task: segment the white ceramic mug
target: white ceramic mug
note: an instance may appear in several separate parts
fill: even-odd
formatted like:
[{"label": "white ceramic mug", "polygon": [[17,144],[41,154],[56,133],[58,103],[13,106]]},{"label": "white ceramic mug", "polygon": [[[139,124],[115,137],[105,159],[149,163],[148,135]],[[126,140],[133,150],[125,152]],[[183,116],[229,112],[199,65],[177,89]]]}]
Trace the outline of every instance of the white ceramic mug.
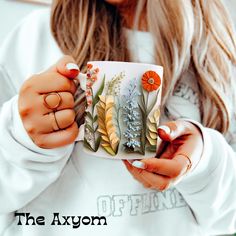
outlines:
[{"label": "white ceramic mug", "polygon": [[87,64],[87,74],[80,74],[81,86],[86,92],[86,108],[84,130],[84,150],[95,156],[116,159],[141,159],[155,156],[157,141],[157,129],[159,122],[160,113],[161,95],[163,71],[163,67],[157,65],[138,63],[103,61],[92,61]]}]

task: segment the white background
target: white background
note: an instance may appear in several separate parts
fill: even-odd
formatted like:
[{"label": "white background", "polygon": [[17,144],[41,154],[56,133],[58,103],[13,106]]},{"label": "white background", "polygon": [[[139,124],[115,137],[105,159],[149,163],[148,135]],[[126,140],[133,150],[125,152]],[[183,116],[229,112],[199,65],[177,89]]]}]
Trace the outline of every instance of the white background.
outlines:
[{"label": "white background", "polygon": [[[33,4],[19,1],[15,0],[0,0],[0,44],[1,44],[8,33],[24,16],[28,14],[32,11],[34,10],[41,9],[49,7],[49,6],[37,4]],[[236,0],[224,0],[228,6],[229,9],[232,14],[235,23],[236,25]]]}]

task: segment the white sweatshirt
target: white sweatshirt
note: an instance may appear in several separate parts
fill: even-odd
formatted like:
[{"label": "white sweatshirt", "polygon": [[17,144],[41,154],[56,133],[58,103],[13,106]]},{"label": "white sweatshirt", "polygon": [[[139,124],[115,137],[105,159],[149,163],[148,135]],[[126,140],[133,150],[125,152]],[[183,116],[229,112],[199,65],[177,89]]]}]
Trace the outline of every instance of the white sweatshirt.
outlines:
[{"label": "white sweatshirt", "polygon": [[[236,232],[236,157],[232,148],[220,133],[212,129],[201,127],[204,139],[204,151],[200,164],[174,187],[162,192],[144,188],[140,183],[134,180],[121,161],[91,157],[83,151],[81,142],[61,148],[49,150],[41,149],[34,144],[25,131],[17,109],[17,94],[22,84],[30,75],[41,72],[57,61],[62,55],[50,32],[48,11],[41,11],[32,14],[23,21],[10,35],[0,49],[0,101],[2,105],[0,113],[0,234],[6,236],[40,236],[44,235],[55,236],[61,235],[71,236],[75,235],[86,236],[119,236],[123,235],[136,236],[156,236],[189,235],[194,236],[224,234]],[[162,117],[162,121],[184,117],[200,123],[197,86],[194,76],[189,71],[182,79],[166,107],[166,113]],[[128,31],[129,46],[135,60],[143,62],[152,63],[152,42],[150,34],[139,32],[134,33]],[[32,219],[26,224],[24,216],[20,218],[22,225],[19,225],[19,217],[14,217],[14,212],[21,213],[28,213],[35,218],[39,216],[38,222],[44,225],[32,225]],[[93,219],[93,216],[106,216],[106,225],[104,218],[100,220],[101,225],[97,225],[98,221]],[[56,225],[60,223],[65,225]]]}]

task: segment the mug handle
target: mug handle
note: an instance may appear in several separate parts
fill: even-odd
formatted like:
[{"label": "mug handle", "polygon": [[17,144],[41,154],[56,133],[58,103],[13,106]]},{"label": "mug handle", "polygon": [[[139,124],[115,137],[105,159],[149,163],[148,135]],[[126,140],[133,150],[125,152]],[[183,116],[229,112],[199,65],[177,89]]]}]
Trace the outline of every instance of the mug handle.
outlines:
[{"label": "mug handle", "polygon": [[80,72],[78,76],[77,77],[79,81],[81,89],[85,91],[86,91],[86,87],[87,75],[83,73]]},{"label": "mug handle", "polygon": [[[83,74],[81,71],[77,77],[78,82],[79,80],[80,88],[84,91],[86,91],[87,76],[84,72]],[[82,124],[79,128],[79,133],[76,139],[75,140],[76,142],[81,141],[85,140],[84,139],[84,124]]]}]

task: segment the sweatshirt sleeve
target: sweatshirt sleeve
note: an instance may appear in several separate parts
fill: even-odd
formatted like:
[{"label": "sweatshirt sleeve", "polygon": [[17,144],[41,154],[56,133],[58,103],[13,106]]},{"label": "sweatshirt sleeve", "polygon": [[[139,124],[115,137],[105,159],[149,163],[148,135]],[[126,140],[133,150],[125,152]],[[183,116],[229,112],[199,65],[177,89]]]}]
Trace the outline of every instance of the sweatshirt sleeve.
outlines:
[{"label": "sweatshirt sleeve", "polygon": [[200,129],[203,137],[204,147],[200,162],[195,169],[194,169],[181,179],[175,186],[188,204],[196,220],[200,227],[206,235],[219,235],[232,234],[236,232],[236,145],[236,121],[235,117],[232,119],[230,131],[225,138],[219,131],[204,127],[200,124],[201,118],[199,111],[199,94],[198,89],[194,75],[190,73],[183,78],[170,98],[166,108],[166,113],[169,119],[170,120],[183,119],[193,123]]},{"label": "sweatshirt sleeve", "polygon": [[73,145],[69,145],[65,147],[54,149],[43,149],[36,146],[30,138],[24,128],[18,112],[17,101],[18,97],[16,94],[12,99],[5,103],[1,109],[0,118],[0,187],[1,191],[0,198],[0,214],[14,211],[24,206],[37,196],[58,178],[70,155],[73,149]]},{"label": "sweatshirt sleeve", "polygon": [[195,217],[197,222],[201,227],[201,229],[210,235],[227,234],[231,234],[236,232],[236,155],[233,149],[226,141],[222,134],[212,129],[203,127],[202,125],[194,121],[189,120],[200,128],[203,136],[204,146],[203,153],[200,161],[196,168],[191,172],[188,173],[176,187],[183,196],[190,207]]},{"label": "sweatshirt sleeve", "polygon": [[[36,146],[30,138],[24,128],[18,110],[18,98],[17,94],[22,84],[31,74],[36,73],[55,62],[57,55],[46,48],[50,46],[50,48],[56,47],[51,40],[47,40],[49,33],[49,29],[44,27],[48,18],[47,12],[34,13],[29,16],[15,29],[12,32],[1,46],[0,51],[0,215],[16,211],[24,206],[35,198],[59,177],[71,154],[73,149],[73,145],[69,145],[61,148],[53,149],[43,149]],[[39,44],[39,37],[41,40]],[[43,59],[48,58],[48,60]]]}]

